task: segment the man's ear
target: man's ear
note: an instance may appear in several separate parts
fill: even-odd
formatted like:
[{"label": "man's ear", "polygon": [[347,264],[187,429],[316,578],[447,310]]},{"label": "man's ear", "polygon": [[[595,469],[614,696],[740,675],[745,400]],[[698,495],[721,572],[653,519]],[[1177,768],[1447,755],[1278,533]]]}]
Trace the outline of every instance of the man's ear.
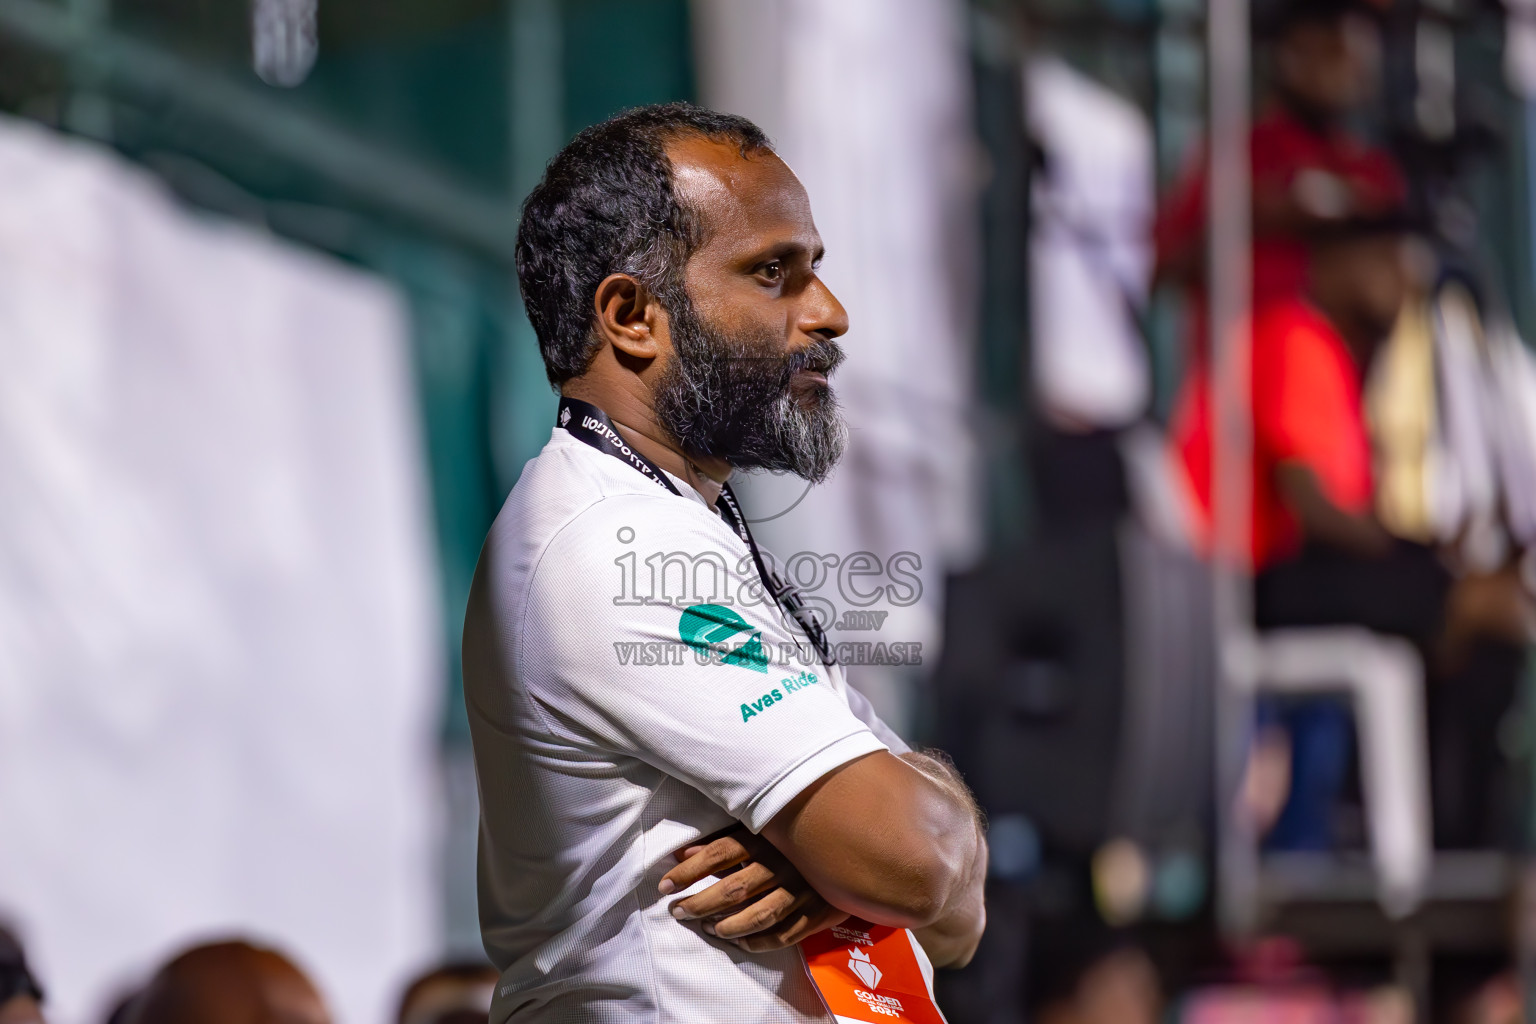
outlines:
[{"label": "man's ear", "polygon": [[618,273],[607,276],[597,287],[594,298],[597,333],[625,355],[638,359],[652,360],[661,354],[661,347],[654,333],[659,305],[643,284],[630,275]]}]

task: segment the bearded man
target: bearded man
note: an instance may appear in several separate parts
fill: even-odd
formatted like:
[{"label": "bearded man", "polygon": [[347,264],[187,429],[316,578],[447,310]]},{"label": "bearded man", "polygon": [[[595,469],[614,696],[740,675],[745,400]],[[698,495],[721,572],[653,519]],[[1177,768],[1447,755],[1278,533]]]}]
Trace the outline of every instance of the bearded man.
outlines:
[{"label": "bearded man", "polygon": [[908,928],[937,966],[963,964],[973,953],[984,923],[985,844],[970,794],[942,759],[910,751],[846,682],[814,617],[752,540],[748,522],[726,482],[734,470],[777,470],[820,482],[838,461],[846,435],[828,380],[844,357],[835,339],[847,330],[847,314],[816,274],[823,250],[803,187],[750,121],[681,104],[634,109],[580,133],[552,162],[524,207],[516,251],[522,295],[560,404],[552,440],[524,470],[484,545],[471,594],[464,636],[464,674],[482,807],[479,882],[483,942],[500,975],[492,1021],[830,1021],[795,944],[852,914],[874,924]]}]

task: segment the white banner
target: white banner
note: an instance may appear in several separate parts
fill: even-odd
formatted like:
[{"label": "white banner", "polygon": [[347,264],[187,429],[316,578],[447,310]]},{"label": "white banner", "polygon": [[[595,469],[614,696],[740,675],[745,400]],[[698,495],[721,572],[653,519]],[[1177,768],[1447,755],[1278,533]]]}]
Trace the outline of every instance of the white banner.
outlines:
[{"label": "white banner", "polygon": [[402,310],[393,293],[361,274],[256,233],[183,212],[148,177],[105,151],[17,121],[0,121],[0,664],[0,912],[25,936],[55,1024],[99,1020],[108,1002],[182,946],[205,937],[247,935],[290,952],[318,981],[341,1022],[386,1019],[404,976],[438,950],[431,793],[442,664],[428,518]]}]

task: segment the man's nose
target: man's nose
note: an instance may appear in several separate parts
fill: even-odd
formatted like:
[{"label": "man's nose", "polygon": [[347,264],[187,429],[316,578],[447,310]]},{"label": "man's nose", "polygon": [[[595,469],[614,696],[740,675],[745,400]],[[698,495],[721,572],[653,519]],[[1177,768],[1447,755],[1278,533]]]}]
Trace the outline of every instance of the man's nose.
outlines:
[{"label": "man's nose", "polygon": [[846,333],[849,326],[848,314],[843,306],[827,286],[817,276],[806,291],[800,326],[803,333],[826,339],[836,338]]}]

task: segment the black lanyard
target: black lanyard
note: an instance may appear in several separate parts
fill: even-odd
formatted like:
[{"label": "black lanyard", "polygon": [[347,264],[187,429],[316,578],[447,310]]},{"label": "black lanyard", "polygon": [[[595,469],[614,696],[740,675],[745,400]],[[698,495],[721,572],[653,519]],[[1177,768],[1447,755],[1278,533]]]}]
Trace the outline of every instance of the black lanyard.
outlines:
[{"label": "black lanyard", "polygon": [[[763,585],[776,602],[805,632],[826,666],[835,664],[824,629],[807,610],[803,599],[793,585],[767,567],[738,503],[728,484],[724,484],[715,511],[737,534],[748,547]],[[578,440],[627,464],[675,495],[682,496],[667,474],[623,440],[605,413],[598,407],[577,399],[562,396],[557,415],[557,423]]]}]

